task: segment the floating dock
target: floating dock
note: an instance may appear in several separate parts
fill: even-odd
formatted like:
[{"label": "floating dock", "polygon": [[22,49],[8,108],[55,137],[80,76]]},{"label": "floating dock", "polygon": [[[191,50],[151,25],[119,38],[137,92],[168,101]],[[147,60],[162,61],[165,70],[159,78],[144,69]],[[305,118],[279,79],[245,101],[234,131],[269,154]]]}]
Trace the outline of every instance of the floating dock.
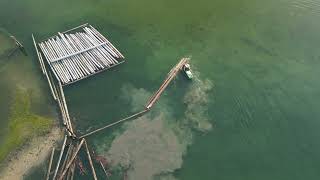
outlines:
[{"label": "floating dock", "polygon": [[88,24],[85,24],[61,33],[59,31],[56,35],[38,43],[39,48],[48,63],[50,68],[57,79],[64,86],[78,81],[113,67],[124,62],[124,57],[106,37],[99,32],[92,26]]}]

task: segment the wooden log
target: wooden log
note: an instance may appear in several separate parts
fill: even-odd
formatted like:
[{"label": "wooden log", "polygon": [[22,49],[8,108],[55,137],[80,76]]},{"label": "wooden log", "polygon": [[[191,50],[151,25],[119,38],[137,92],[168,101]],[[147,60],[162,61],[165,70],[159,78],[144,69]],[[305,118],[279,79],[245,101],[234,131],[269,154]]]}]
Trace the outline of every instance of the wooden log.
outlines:
[{"label": "wooden log", "polygon": [[101,70],[95,72],[80,79],[70,82],[64,85],[69,85],[75,83],[79,81],[90,77],[94,75],[105,71],[111,68],[112,67],[118,66],[119,65],[125,62],[126,61],[123,61],[119,62],[120,63],[114,65],[110,67],[105,68]]},{"label": "wooden log", "polygon": [[[86,59],[86,62],[92,66],[95,72],[97,69],[97,65],[93,63],[94,59],[95,58],[91,55],[93,54],[90,54],[90,51],[86,51],[86,52],[83,53],[85,54],[89,54],[88,58],[89,56],[89,58]],[[78,39],[78,37],[73,34],[70,35],[70,36],[77,45],[81,51],[84,49],[86,49],[82,42]]]},{"label": "wooden log", "polygon": [[[83,65],[81,60],[80,55],[76,55],[75,57],[71,58],[74,63],[76,63],[79,68],[81,73],[81,77],[85,76],[85,75],[89,74],[86,69]],[[75,51],[69,43],[65,38],[63,34],[59,33],[59,34],[61,38],[61,42],[64,46],[66,51],[67,51],[68,54],[74,53]]]},{"label": "wooden log", "polygon": [[83,145],[85,139],[82,139],[80,142],[80,143],[77,148],[70,160],[67,164],[66,167],[62,173],[59,178],[59,180],[62,180],[64,177],[68,169],[69,169],[77,155],[79,151],[82,146],[82,143]]},{"label": "wooden log", "polygon": [[134,114],[125,118],[115,122],[102,127],[92,131],[79,137],[80,138],[84,138],[91,135],[103,130],[107,128],[111,127],[120,123],[131,119],[136,118],[140,116],[149,111],[149,109],[146,109],[142,111]]},{"label": "wooden log", "polygon": [[40,57],[39,53],[40,54],[38,50],[38,48],[33,34],[32,33],[32,38],[34,46],[35,47],[38,58],[40,65],[40,67],[44,75],[44,67],[43,63],[40,58],[39,55]]},{"label": "wooden log", "polygon": [[[107,62],[106,65],[109,66],[111,65],[109,64],[114,64],[114,60],[115,60],[109,53],[106,49],[102,48],[106,45],[102,45],[104,46],[98,47],[95,49],[97,50],[99,54],[100,53],[103,58],[101,58]],[[93,44],[91,45],[96,45],[100,43],[101,42],[96,41],[91,37],[85,33],[79,33],[79,34],[83,39],[84,41],[88,41],[86,42]]]},{"label": "wooden log", "polygon": [[108,46],[108,43],[109,42],[101,38],[98,38],[93,31],[89,28],[84,28],[84,29],[88,36],[90,36],[92,40],[96,42],[96,43],[99,42],[107,42],[107,44],[104,46],[102,47],[105,47],[108,52],[113,56],[117,58],[119,58],[122,56],[119,56],[115,50],[111,47]]},{"label": "wooden log", "polygon": [[64,108],[66,112],[67,120],[69,124],[70,128],[69,126],[69,130],[74,136],[74,134],[70,118],[67,105],[64,94],[62,86],[60,82],[58,82],[62,98],[62,102],[64,106]]},{"label": "wooden log", "polygon": [[80,28],[84,27],[88,25],[88,23],[84,23],[84,24],[78,26],[70,29],[63,32],[62,31],[63,34],[67,33],[71,31],[73,31]]},{"label": "wooden log", "polygon": [[[78,75],[76,71],[74,69],[72,64],[70,63],[68,58],[64,59],[58,62],[60,63],[64,66],[65,66],[67,71],[70,75],[72,78],[72,80],[77,79]],[[59,51],[59,47],[58,45],[55,47],[57,51]],[[63,56],[63,53],[60,53],[59,56]]]},{"label": "wooden log", "polygon": [[44,44],[40,43],[39,44],[39,45],[46,58],[47,62],[55,76],[58,82],[59,81],[68,82],[67,78],[64,76],[58,76],[57,72],[58,73],[59,73],[59,69],[57,69],[57,65],[51,64],[49,59],[51,58],[51,54],[50,56],[49,54],[46,50]]},{"label": "wooden log", "polygon": [[[48,59],[48,63],[51,64],[54,64],[52,63],[51,63],[51,59],[57,58],[57,56],[53,49],[52,50],[51,46],[46,42],[43,43],[43,48],[47,53],[50,57],[50,59]],[[72,79],[69,74],[65,68],[66,67],[63,67],[61,63],[56,63],[55,66],[59,68],[60,76],[64,76],[67,81],[71,81],[69,80]]]},{"label": "wooden log", "polygon": [[[82,58],[84,63],[85,63],[87,68],[89,69],[91,73],[94,73],[95,72],[95,68],[94,65],[89,62],[88,63],[88,59],[91,59],[92,57],[92,55],[88,52],[90,51],[86,52],[85,52],[81,54],[84,57]],[[74,48],[75,46],[77,50],[79,50],[83,49],[77,41],[75,40],[73,35],[67,36],[69,35],[66,35],[69,40],[74,46]]]},{"label": "wooden log", "polygon": [[[62,62],[57,63],[59,64],[61,70],[64,74],[69,80],[73,80],[74,78],[73,74],[69,72],[71,72],[71,71],[68,66],[64,65],[66,64]],[[46,45],[48,49],[48,52],[52,54],[52,57],[56,58],[54,59],[59,58],[59,56],[52,46],[48,40],[47,42],[45,42]],[[52,59],[50,59],[50,63],[52,63]]]},{"label": "wooden log", "polygon": [[[63,34],[59,33],[60,36],[67,47],[68,47],[69,53],[75,53],[77,50],[76,46],[73,45],[72,42],[69,41]],[[82,67],[84,71],[88,74],[89,74],[89,71],[87,71],[85,66],[82,60],[83,55],[82,54],[78,54],[80,55],[77,58],[77,59],[79,62],[79,63]]]},{"label": "wooden log", "polygon": [[[82,54],[80,54],[81,63],[82,62],[84,66],[87,70],[88,72],[89,70],[89,74],[96,72],[94,70],[93,64],[92,66],[91,64],[87,62],[87,58],[91,58],[87,52],[86,52]],[[81,49],[78,44],[74,41],[72,37],[68,35],[66,35],[67,38],[70,43],[75,49],[75,51],[77,51]]]},{"label": "wooden log", "polygon": [[98,59],[103,58],[100,54],[97,53],[96,49],[100,47],[99,46],[91,44],[87,42],[83,39],[79,33],[76,33],[75,36],[83,47],[87,49],[88,48],[95,46],[97,46],[97,47],[88,51],[88,53],[93,54],[91,61],[92,59],[92,61],[97,67],[102,68],[104,67],[103,64],[101,64],[98,60]]},{"label": "wooden log", "polygon": [[73,145],[72,143],[69,143],[69,146],[66,154],[63,162],[61,168],[61,173],[65,167],[66,163],[70,158],[70,154],[72,153]]},{"label": "wooden log", "polygon": [[[101,38],[98,36],[97,36],[95,32],[94,32],[89,28],[84,28],[85,31],[92,39],[93,40],[97,42],[103,41],[101,42],[107,42],[107,41],[102,38]],[[113,47],[108,46],[108,43],[106,44],[106,48],[110,54],[113,54],[111,55],[117,58],[121,58],[120,57],[114,49],[111,48]]]},{"label": "wooden log", "polygon": [[120,52],[119,50],[115,48],[111,42],[109,42],[109,40],[99,32],[93,27],[90,25],[89,26],[90,28],[89,29],[102,39],[107,42],[108,45],[116,52],[117,52],[117,53],[121,58],[125,58],[124,57]]},{"label": "wooden log", "polygon": [[[48,40],[51,45],[52,45],[53,49],[57,52],[58,56],[58,57],[62,57],[66,55],[66,54],[61,46],[57,41],[58,40],[52,40],[50,39]],[[77,79],[78,74],[77,73],[74,69],[70,63],[68,58],[67,58],[62,61],[59,62],[63,64],[67,67],[67,68],[73,78],[73,79]]]},{"label": "wooden log", "polygon": [[75,167],[76,167],[74,162],[71,167],[71,175],[70,180],[73,180],[74,179]]},{"label": "wooden log", "polygon": [[53,147],[50,158],[47,172],[46,176],[46,180],[49,180],[51,168],[54,155],[55,149],[54,147]]},{"label": "wooden log", "polygon": [[85,146],[88,158],[92,172],[94,179],[95,180],[97,180],[96,172],[95,171],[91,157],[88,147],[87,143],[88,142],[84,141]]},{"label": "wooden log", "polygon": [[98,45],[90,47],[91,48],[84,49],[75,53],[61,57],[57,57],[56,59],[51,60],[51,62],[53,62],[61,60],[75,55],[88,51],[95,48],[103,45],[107,43],[105,42],[103,43],[102,43]]},{"label": "wooden log", "polygon": [[[105,64],[100,61],[104,59],[105,59],[99,52],[97,49],[101,48],[99,47],[96,48],[89,51],[89,52],[93,53],[95,55],[93,61],[96,65],[97,66],[101,68],[105,67],[102,65]],[[91,44],[84,39],[81,35],[82,34],[77,33],[76,35],[82,43],[83,43],[84,47],[96,46],[98,44]],[[104,65],[107,66],[107,64]]]},{"label": "wooden log", "polygon": [[100,160],[99,163],[101,166],[107,178],[108,178],[108,174],[104,166]]},{"label": "wooden log", "polygon": [[185,63],[190,59],[188,58],[182,58],[179,62],[174,68],[170,70],[169,74],[160,87],[156,92],[151,98],[148,102],[146,106],[146,109],[150,109],[159,98],[160,97],[162,93],[170,83],[172,80],[180,70]]},{"label": "wooden log", "polygon": [[36,44],[35,40],[33,36],[32,34],[33,41],[36,49],[39,60],[42,63],[40,63],[42,67],[41,67],[43,72],[47,79],[47,83],[48,82],[51,93],[55,101],[56,99],[57,101],[57,96],[53,88],[53,82],[51,82],[51,81],[46,70],[42,57],[42,56],[38,50]]},{"label": "wooden log", "polygon": [[[77,59],[77,55],[73,56],[69,57],[71,58],[66,58],[66,60],[73,69],[77,75],[77,79],[83,76],[84,76],[82,72],[79,64],[78,63]],[[65,55],[67,55],[71,54],[63,40],[58,37],[57,36],[57,41],[62,50],[63,50]]]},{"label": "wooden log", "polygon": [[64,140],[64,141],[61,149],[59,157],[56,168],[54,173],[53,180],[55,180],[57,175],[57,174],[60,164],[64,151],[66,144],[67,138],[66,134]]},{"label": "wooden log", "polygon": [[58,93],[53,79],[52,75],[50,71],[46,71],[49,79],[51,83],[53,91],[56,97],[57,99],[58,97]]}]

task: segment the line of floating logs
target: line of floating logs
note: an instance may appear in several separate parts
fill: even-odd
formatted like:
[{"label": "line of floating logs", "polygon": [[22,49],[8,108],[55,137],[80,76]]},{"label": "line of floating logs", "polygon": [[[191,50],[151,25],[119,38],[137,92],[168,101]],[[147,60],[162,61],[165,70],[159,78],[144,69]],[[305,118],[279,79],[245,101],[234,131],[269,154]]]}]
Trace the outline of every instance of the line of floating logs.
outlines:
[{"label": "line of floating logs", "polygon": [[67,138],[66,134],[61,148],[61,149],[60,153],[56,167],[55,171],[54,172],[53,180],[55,180],[59,169],[60,164],[64,151],[66,144]]},{"label": "line of floating logs", "polygon": [[82,146],[82,143],[83,145],[85,139],[82,139],[79,144],[76,150],[71,158],[65,168],[61,174],[59,178],[59,180],[62,180],[64,177],[67,171],[70,167],[75,159],[78,153]]},{"label": "line of floating logs", "polygon": [[144,109],[146,110],[143,110],[128,117],[122,119],[113,123],[107,125],[92,131],[79,137],[80,139],[91,135],[103,130],[112,126],[116,125],[120,123],[131,119],[136,118],[142,115],[148,111],[150,110],[148,109]]},{"label": "line of floating logs", "polygon": [[49,180],[51,168],[54,155],[55,149],[54,147],[53,147],[50,158],[47,172],[46,176],[46,180]]},{"label": "line of floating logs", "polygon": [[162,93],[173,79],[181,69],[183,65],[187,63],[189,59],[190,58],[182,58],[179,62],[175,67],[171,69],[167,77],[164,81],[160,87],[151,97],[147,103],[146,108],[140,112],[134,114],[130,116],[115,122],[102,127],[92,131],[79,137],[79,138],[83,138],[91,135],[110,127],[116,125],[120,123],[131,119],[136,118],[140,116],[149,111],[156,101],[158,100]]},{"label": "line of floating logs", "polygon": [[189,58],[182,58],[179,62],[175,67],[171,69],[166,79],[165,79],[160,87],[149,100],[146,106],[146,109],[150,109],[159,98],[160,97],[162,93],[170,83],[177,74],[181,69],[183,66],[184,65],[188,62]]},{"label": "line of floating logs", "polygon": [[88,158],[91,168],[94,179],[95,180],[97,180],[97,176],[95,171],[91,157],[88,147],[86,140],[84,142],[86,151]]},{"label": "line of floating logs", "polygon": [[[53,71],[57,74],[58,80],[62,82],[63,85],[69,84],[80,79],[83,79],[92,74],[96,74],[102,70],[118,64],[123,61],[124,56],[101,34],[94,28],[90,25],[87,24],[80,26],[82,31],[78,32],[70,33],[58,33],[58,35],[48,39],[42,42],[38,43],[41,50],[45,56]],[[79,31],[79,27],[73,28],[71,31],[78,29]]]}]

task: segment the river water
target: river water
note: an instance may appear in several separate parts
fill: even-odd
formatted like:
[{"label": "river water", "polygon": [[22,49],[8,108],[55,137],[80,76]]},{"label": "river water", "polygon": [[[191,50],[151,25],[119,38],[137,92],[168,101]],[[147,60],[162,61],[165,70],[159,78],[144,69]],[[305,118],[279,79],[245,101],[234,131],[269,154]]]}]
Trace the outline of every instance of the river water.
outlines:
[{"label": "river water", "polygon": [[[36,38],[41,39],[63,30],[88,22],[107,36],[126,57],[126,63],[111,70],[64,88],[70,112],[79,134],[107,124],[141,109],[149,96],[156,90],[170,69],[181,57],[190,56],[192,66],[198,77],[193,82],[188,81],[181,74],[168,89],[152,112],[144,117],[98,134],[89,138],[88,142],[96,152],[109,158],[116,165],[128,168],[129,179],[152,179],[210,180],[214,179],[223,180],[263,180],[276,179],[283,180],[320,179],[320,153],[320,113],[317,108],[320,107],[320,84],[317,78],[320,72],[320,52],[318,48],[320,40],[320,0],[201,0],[197,1],[185,0],[160,0],[156,1],[140,0],[133,1],[125,0],[71,0],[67,1],[59,0],[52,1],[46,0],[0,0],[0,26],[13,34],[24,43],[32,59],[33,67],[38,66],[31,40],[31,33],[35,34]],[[40,166],[29,179],[35,179],[44,170]],[[40,70],[32,68],[40,76]],[[51,96],[47,87],[47,96]]]}]

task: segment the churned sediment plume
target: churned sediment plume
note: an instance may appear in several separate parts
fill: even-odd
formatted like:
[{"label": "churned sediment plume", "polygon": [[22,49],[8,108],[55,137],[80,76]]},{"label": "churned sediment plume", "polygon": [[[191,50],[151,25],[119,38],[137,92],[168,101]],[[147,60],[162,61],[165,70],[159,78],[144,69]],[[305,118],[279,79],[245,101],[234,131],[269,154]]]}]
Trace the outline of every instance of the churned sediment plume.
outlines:
[{"label": "churned sediment plume", "polygon": [[[139,179],[143,180],[156,179],[175,179],[172,173],[181,167],[183,162],[183,157],[186,152],[187,146],[192,144],[193,140],[192,137],[195,131],[209,131],[212,129],[211,118],[207,115],[209,99],[208,94],[213,88],[212,82],[209,80],[202,81],[201,79],[195,78],[194,82],[189,86],[181,103],[187,104],[182,117],[175,117],[169,110],[171,107],[166,103],[170,100],[164,96],[158,105],[158,108],[154,109],[152,114],[148,114],[133,121],[124,124],[124,131],[116,136],[112,142],[110,149],[106,152],[100,152],[110,159],[114,167],[119,166],[126,170],[129,179]],[[132,111],[139,109],[148,98],[151,93],[143,89],[139,89],[135,88],[131,85],[127,85],[122,88],[123,93],[125,97],[130,103]]]}]

